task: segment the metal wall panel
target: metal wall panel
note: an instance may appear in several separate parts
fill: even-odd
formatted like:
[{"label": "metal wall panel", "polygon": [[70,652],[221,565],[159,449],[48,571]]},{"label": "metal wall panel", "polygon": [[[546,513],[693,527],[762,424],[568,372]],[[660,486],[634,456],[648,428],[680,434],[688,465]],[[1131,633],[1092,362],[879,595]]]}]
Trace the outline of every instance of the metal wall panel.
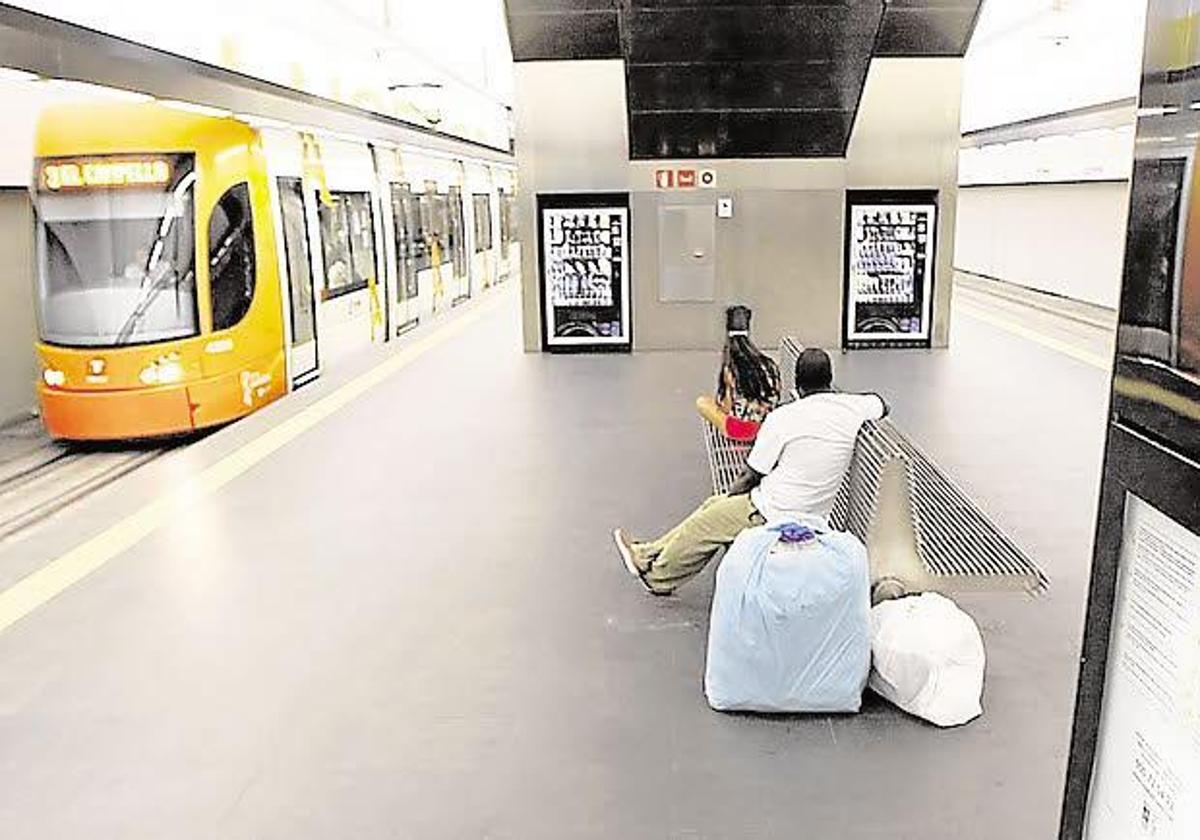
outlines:
[{"label": "metal wall panel", "polygon": [[659,207],[659,300],[663,302],[712,302],[715,298],[716,283],[715,234],[715,217],[712,206],[707,204],[665,205]]}]

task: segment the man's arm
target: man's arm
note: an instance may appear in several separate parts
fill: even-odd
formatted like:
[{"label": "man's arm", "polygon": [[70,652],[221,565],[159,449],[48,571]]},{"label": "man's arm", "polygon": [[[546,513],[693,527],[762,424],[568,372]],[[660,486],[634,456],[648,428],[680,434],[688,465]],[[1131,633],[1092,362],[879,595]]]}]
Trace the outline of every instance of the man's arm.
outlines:
[{"label": "man's arm", "polygon": [[727,496],[736,496],[748,493],[759,484],[764,476],[756,471],[752,468],[747,466],[731,486],[727,492]]}]

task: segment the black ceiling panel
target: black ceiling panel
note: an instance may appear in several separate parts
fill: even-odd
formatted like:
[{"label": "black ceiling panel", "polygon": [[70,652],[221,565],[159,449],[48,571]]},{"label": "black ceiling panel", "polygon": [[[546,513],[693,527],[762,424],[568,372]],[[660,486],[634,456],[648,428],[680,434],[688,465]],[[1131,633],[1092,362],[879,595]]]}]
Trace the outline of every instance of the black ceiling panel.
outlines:
[{"label": "black ceiling panel", "polygon": [[961,56],[965,54],[981,5],[980,0],[894,0],[888,6],[883,19],[875,49],[875,55],[884,57]]},{"label": "black ceiling panel", "polygon": [[630,129],[631,156],[636,159],[780,157],[841,157],[848,138],[853,114],[845,111],[777,112],[729,111],[720,113],[710,112],[647,113],[631,114]]},{"label": "black ceiling panel", "polygon": [[862,67],[849,62],[837,63],[819,61],[815,62],[710,63],[629,65],[627,69],[629,106],[630,111],[765,109],[829,109],[854,110]]},{"label": "black ceiling panel", "polygon": [[627,58],[630,63],[714,61],[794,61],[798,59],[831,59],[842,55],[869,56],[876,34],[880,11],[879,0],[870,0],[852,7],[801,6],[789,5],[753,6],[724,5],[708,10],[689,8],[668,8],[653,10],[631,10],[627,17]]},{"label": "black ceiling panel", "polygon": [[631,158],[824,157],[844,155],[872,56],[927,56],[964,54],[982,0],[769,0],[506,0],[515,60],[624,57],[625,61]]},{"label": "black ceiling panel", "polygon": [[621,58],[620,19],[616,0],[507,0],[508,26],[513,55],[515,61]]},{"label": "black ceiling panel", "polygon": [[623,13],[631,158],[825,157],[843,155],[883,12],[883,0],[847,0],[830,2],[761,0],[633,0]]}]

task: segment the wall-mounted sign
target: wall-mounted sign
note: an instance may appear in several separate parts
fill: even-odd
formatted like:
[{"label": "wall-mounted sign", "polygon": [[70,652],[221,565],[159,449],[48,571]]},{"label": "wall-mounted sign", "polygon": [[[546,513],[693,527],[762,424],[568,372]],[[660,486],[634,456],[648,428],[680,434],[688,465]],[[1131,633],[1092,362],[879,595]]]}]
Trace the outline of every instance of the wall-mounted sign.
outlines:
[{"label": "wall-mounted sign", "polygon": [[1089,804],[1086,836],[1091,840],[1129,840],[1137,838],[1193,839],[1200,824],[1200,559],[1200,537],[1133,494],[1127,492],[1120,563],[1099,738]]},{"label": "wall-mounted sign", "polygon": [[678,189],[715,188],[717,181],[715,170],[710,169],[678,168],[655,169],[655,188],[661,190]]},{"label": "wall-mounted sign", "polygon": [[849,191],[847,195],[846,215],[843,320],[843,345],[848,348],[930,346],[931,332],[937,193],[932,191]]},{"label": "wall-mounted sign", "polygon": [[629,351],[632,346],[629,231],[629,199],[627,193],[544,194],[538,196],[540,277],[543,349],[557,352]]},{"label": "wall-mounted sign", "polygon": [[717,199],[716,213],[718,218],[733,218],[734,213],[733,204],[733,199],[730,197],[722,197]]}]

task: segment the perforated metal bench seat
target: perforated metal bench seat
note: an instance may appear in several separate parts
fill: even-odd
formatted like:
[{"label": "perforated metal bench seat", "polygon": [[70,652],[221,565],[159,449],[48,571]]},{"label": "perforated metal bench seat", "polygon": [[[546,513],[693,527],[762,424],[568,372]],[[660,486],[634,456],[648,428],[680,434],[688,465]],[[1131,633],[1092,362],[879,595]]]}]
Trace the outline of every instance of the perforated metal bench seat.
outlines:
[{"label": "perforated metal bench seat", "polygon": [[[832,509],[831,525],[855,534],[869,547],[874,575],[907,579],[912,586],[946,590],[1019,588],[1038,595],[1050,585],[1047,577],[943,472],[888,419],[864,424],[858,436],[852,460]],[[729,440],[707,423],[703,423],[714,492],[725,493],[744,467],[750,445]],[[800,345],[789,337],[780,346],[780,362],[787,393],[794,389],[794,366]],[[914,581],[915,575],[928,576],[926,580]]]}]

